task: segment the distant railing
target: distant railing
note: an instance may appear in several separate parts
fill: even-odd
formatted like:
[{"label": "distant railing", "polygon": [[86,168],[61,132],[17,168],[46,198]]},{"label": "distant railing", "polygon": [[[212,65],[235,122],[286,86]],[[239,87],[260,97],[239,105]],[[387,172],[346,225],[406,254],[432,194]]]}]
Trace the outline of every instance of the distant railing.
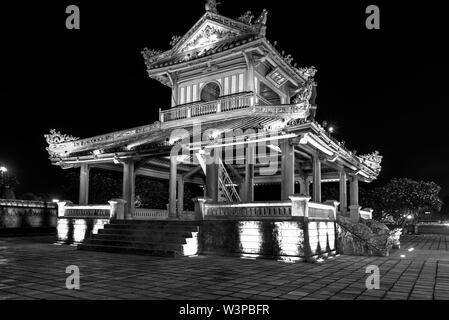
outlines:
[{"label": "distant railing", "polygon": [[133,219],[144,220],[149,220],[156,219],[154,220],[168,219],[168,210],[158,209],[157,209],[136,208],[135,208],[133,216]]},{"label": "distant railing", "polygon": [[87,206],[71,206],[65,207],[64,213],[64,217],[85,218],[110,218],[111,212],[111,205],[89,205]]}]

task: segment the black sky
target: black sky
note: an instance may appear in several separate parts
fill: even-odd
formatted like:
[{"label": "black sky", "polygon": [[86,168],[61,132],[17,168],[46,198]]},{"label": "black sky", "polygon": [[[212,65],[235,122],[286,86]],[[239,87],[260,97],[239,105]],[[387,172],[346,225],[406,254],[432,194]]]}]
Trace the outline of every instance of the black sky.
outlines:
[{"label": "black sky", "polygon": [[[0,158],[21,181],[18,193],[31,192],[58,196],[63,170],[50,166],[43,134],[54,128],[71,135],[85,137],[154,122],[157,118],[158,108],[169,108],[170,90],[148,78],[140,52],[143,48],[168,49],[172,35],[183,35],[204,13],[204,0],[143,2],[79,1],[72,2],[1,4],[0,11]],[[336,139],[345,140],[348,147],[362,153],[378,150],[384,156],[383,171],[377,183],[382,183],[394,177],[409,177],[414,179],[433,180],[443,186],[443,195],[449,195],[449,172],[447,161],[449,154],[446,111],[449,99],[447,75],[449,70],[447,42],[448,32],[444,8],[427,1],[419,5],[406,2],[386,3],[382,2],[266,1],[240,1],[222,0],[218,10],[225,16],[236,17],[251,9],[257,16],[264,7],[269,11],[267,38],[278,43],[278,48],[291,54],[301,66],[317,66],[318,96],[318,121],[326,120],[337,128]],[[78,4],[81,12],[81,30],[66,30],[65,25],[65,7],[70,4]],[[365,25],[365,9],[370,3],[380,6],[381,30],[366,30]]]}]

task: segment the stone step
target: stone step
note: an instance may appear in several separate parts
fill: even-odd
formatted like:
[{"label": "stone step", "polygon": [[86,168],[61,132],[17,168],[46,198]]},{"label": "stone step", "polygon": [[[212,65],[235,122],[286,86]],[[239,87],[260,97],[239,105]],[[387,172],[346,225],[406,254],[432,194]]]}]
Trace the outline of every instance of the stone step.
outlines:
[{"label": "stone step", "polygon": [[127,230],[125,229],[132,230],[141,230],[156,231],[161,230],[173,232],[177,231],[192,232],[197,232],[199,227],[194,225],[164,225],[142,224],[116,224],[115,223],[111,224],[105,225],[104,229],[107,230],[114,229]]},{"label": "stone step", "polygon": [[153,243],[158,242],[169,243],[173,243],[186,244],[186,237],[178,237],[174,236],[170,237],[164,235],[146,234],[135,235],[135,234],[130,235],[116,234],[95,234],[89,239],[98,240],[115,240],[135,242],[148,242]]},{"label": "stone step", "polygon": [[182,244],[180,243],[151,242],[139,241],[114,240],[100,239],[92,239],[92,238],[85,241],[86,244],[92,244],[108,246],[125,247],[130,247],[142,249],[154,250],[177,251],[182,252]]},{"label": "stone step", "polygon": [[89,250],[113,252],[119,252],[166,256],[187,255],[197,254],[198,248],[198,240],[197,235],[199,231],[198,223],[188,223],[181,221],[118,221],[104,226],[104,229],[99,229],[97,233],[93,235],[77,247],[82,250]]},{"label": "stone step", "polygon": [[181,237],[185,238],[192,237],[192,231],[181,231],[159,230],[151,230],[151,233],[147,230],[129,229],[102,229],[98,230],[98,235],[111,235],[111,234],[115,235],[134,236],[132,235],[139,236],[144,236],[149,234],[153,234],[162,237]]},{"label": "stone step", "polygon": [[86,243],[78,246],[78,250],[95,251],[103,252],[120,253],[129,254],[148,255],[152,256],[171,257],[175,257],[179,255],[176,251],[170,250],[148,249],[144,249],[133,247],[123,247],[125,246],[120,247],[107,245],[103,245],[91,244]]}]

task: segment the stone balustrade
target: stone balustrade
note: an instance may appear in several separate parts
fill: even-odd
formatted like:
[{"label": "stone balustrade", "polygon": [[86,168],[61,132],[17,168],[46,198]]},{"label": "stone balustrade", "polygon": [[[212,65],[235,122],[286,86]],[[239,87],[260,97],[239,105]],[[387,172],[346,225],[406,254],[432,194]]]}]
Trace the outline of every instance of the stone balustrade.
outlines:
[{"label": "stone balustrade", "polygon": [[136,208],[133,215],[132,218],[138,220],[163,220],[168,219],[169,215],[168,214],[168,210],[158,209],[157,209]]},{"label": "stone balustrade", "polygon": [[298,195],[291,195],[289,201],[267,202],[231,203],[212,203],[211,199],[202,197],[193,199],[196,207],[197,219],[210,220],[258,220],[262,219],[273,220],[279,219],[284,220],[290,220],[296,217],[304,217],[309,219],[324,220],[329,220],[334,221],[336,217],[338,202],[334,201],[329,201],[323,204],[319,203],[310,202],[310,197]]},{"label": "stone balustrade", "polygon": [[84,218],[109,219],[113,218],[120,219],[124,219],[124,206],[127,201],[120,199],[114,199],[109,201],[109,205],[75,205],[69,201],[58,201],[58,218]]}]

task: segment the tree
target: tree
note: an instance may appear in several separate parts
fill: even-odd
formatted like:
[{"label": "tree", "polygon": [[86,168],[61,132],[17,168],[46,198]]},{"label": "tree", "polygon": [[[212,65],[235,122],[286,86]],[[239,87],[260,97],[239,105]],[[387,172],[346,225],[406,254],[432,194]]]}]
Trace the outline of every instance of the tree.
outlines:
[{"label": "tree", "polygon": [[442,202],[438,195],[441,189],[435,182],[417,181],[405,178],[395,179],[388,182],[385,186],[372,189],[368,191],[364,194],[361,202],[364,206],[374,208],[375,217],[382,219],[390,215],[397,221],[404,215],[411,215],[416,218],[418,214],[427,211],[435,212],[441,210]]}]

